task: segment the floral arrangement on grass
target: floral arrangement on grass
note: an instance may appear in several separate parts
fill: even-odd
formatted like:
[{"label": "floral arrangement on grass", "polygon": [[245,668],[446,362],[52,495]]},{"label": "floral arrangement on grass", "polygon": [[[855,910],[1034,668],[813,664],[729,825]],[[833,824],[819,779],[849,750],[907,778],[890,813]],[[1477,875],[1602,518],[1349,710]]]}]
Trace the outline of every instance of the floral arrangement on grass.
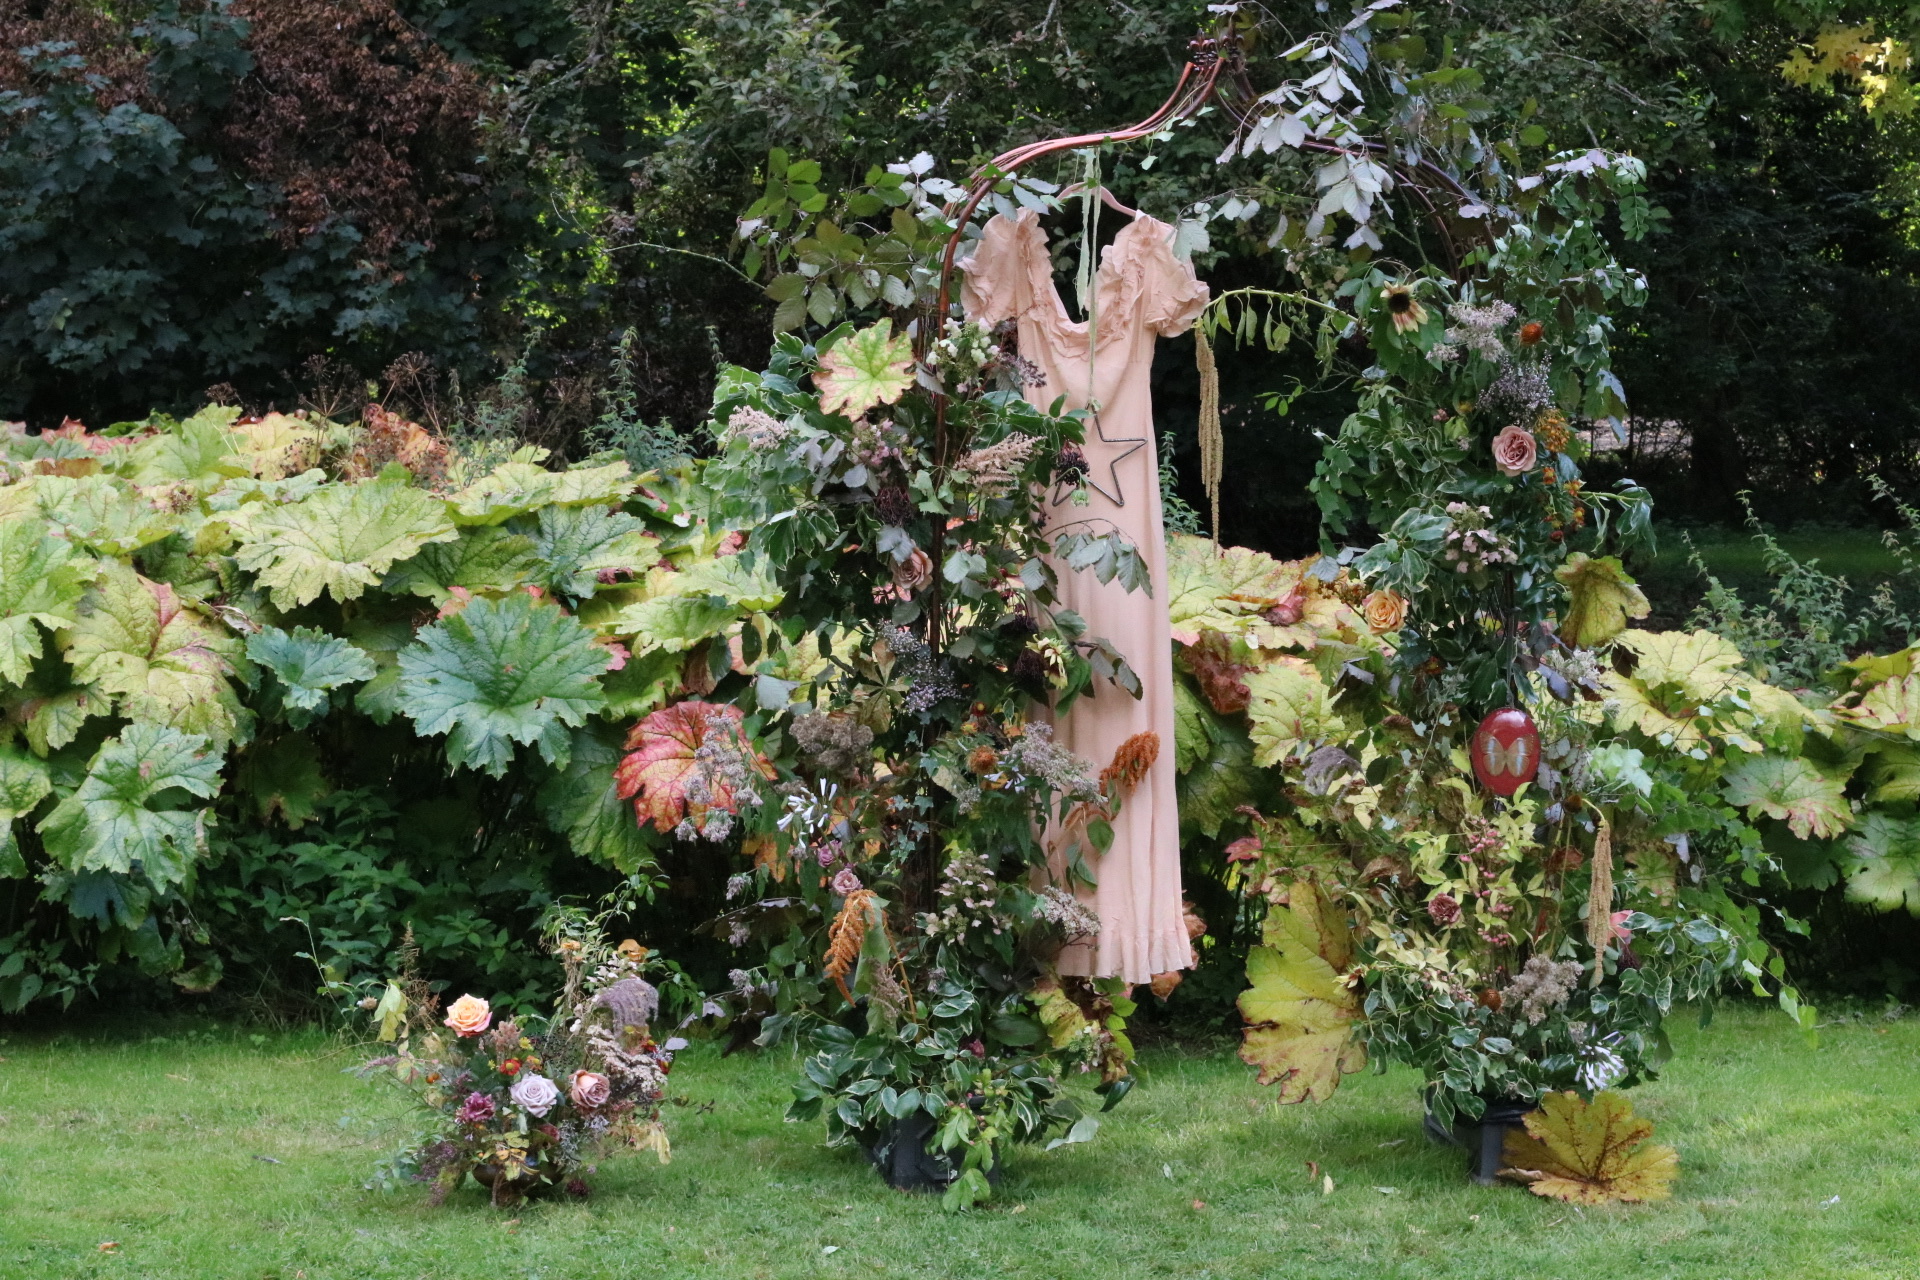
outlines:
[{"label": "floral arrangement on grass", "polygon": [[397,1052],[375,1058],[356,1070],[366,1076],[385,1076],[415,1094],[428,1119],[422,1131],[382,1168],[375,1184],[429,1183],[431,1203],[440,1203],[471,1175],[502,1208],[536,1193],[557,1190],[585,1198],[598,1159],[621,1148],[652,1150],[664,1164],[671,1151],[660,1113],[674,1054],[685,1041],[656,1042],[649,1029],[659,1010],[659,990],[644,977],[649,953],[632,939],[616,946],[565,935],[553,947],[566,969],[565,991],[554,1014],[545,1018],[499,1017],[486,1000],[467,993],[450,1003],[436,1021],[436,1002],[415,979],[395,980],[373,1006],[384,1039],[397,1041]]}]

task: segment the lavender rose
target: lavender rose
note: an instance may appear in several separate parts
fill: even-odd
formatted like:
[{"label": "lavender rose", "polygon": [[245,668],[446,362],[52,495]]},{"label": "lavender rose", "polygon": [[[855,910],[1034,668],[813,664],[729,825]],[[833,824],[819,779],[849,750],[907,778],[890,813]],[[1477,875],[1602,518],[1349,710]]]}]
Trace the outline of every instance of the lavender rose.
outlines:
[{"label": "lavender rose", "polygon": [[1502,430],[1492,441],[1492,453],[1496,466],[1505,475],[1516,476],[1533,469],[1537,462],[1537,443],[1531,432],[1518,425],[1510,425]]},{"label": "lavender rose", "polygon": [[843,869],[834,875],[830,883],[833,892],[843,896],[857,891],[863,888],[862,882],[851,867]]},{"label": "lavender rose", "polygon": [[604,1106],[610,1098],[611,1086],[607,1076],[590,1071],[580,1070],[574,1072],[571,1078],[569,1093],[575,1105],[585,1110],[592,1110]]},{"label": "lavender rose", "polygon": [[514,1103],[536,1118],[544,1118],[560,1099],[560,1091],[551,1080],[537,1073],[524,1074],[512,1087],[510,1093]]}]

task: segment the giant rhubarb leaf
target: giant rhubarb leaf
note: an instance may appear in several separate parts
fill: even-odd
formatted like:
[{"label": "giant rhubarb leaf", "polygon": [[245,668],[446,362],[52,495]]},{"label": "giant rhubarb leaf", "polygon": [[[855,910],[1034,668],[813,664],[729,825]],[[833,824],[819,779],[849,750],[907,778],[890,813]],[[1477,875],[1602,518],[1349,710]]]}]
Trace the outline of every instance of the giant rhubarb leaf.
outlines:
[{"label": "giant rhubarb leaf", "polygon": [[404,475],[384,475],[363,483],[334,485],[299,503],[247,512],[236,558],[242,568],[257,573],[259,584],[271,590],[275,607],[286,609],[306,604],[328,591],[340,602],[357,598],[396,562],[411,557],[424,545],[452,540],[457,535],[444,501],[412,486]]},{"label": "giant rhubarb leaf", "polygon": [[1920,740],[1920,676],[1906,675],[1882,681],[1869,688],[1857,704],[1837,711],[1838,717],[1858,727],[1882,733],[1897,734],[1909,739]]},{"label": "giant rhubarb leaf", "polygon": [[886,320],[843,337],[822,357],[814,378],[823,411],[857,418],[875,405],[895,403],[913,383],[913,351],[911,339],[906,335],[892,336],[892,321]]},{"label": "giant rhubarb leaf", "polygon": [[1889,912],[1904,906],[1911,914],[1920,915],[1920,818],[1901,818],[1879,811],[1869,812],[1856,835],[1848,841],[1847,897]]},{"label": "giant rhubarb leaf", "polygon": [[0,878],[25,878],[28,872],[15,838],[13,826],[15,820],[27,816],[52,790],[47,764],[9,746],[0,746]]},{"label": "giant rhubarb leaf", "polygon": [[1674,1149],[1646,1142],[1654,1130],[1651,1122],[1633,1115],[1631,1104],[1623,1094],[1610,1090],[1597,1093],[1590,1104],[1571,1091],[1543,1095],[1539,1109],[1524,1116],[1524,1131],[1510,1128],[1505,1138],[1503,1174],[1526,1182],[1533,1194],[1578,1204],[1600,1204],[1614,1201],[1643,1202],[1669,1198],[1678,1167]]},{"label": "giant rhubarb leaf", "polygon": [[776,608],[784,596],[761,561],[750,569],[743,556],[734,555],[701,562],[681,572],[661,571],[649,577],[650,598],[622,609],[611,625],[621,634],[633,636],[636,654],[658,649],[674,652],[687,650],[702,640],[719,634],[746,613]]},{"label": "giant rhubarb leaf", "polygon": [[1793,833],[1801,839],[1830,838],[1840,835],[1850,824],[1851,812],[1844,794],[1845,780],[1825,776],[1806,758],[1765,755],[1746,758],[1726,770],[1722,780],[1727,802],[1747,809],[1750,817],[1762,814],[1787,822]]},{"label": "giant rhubarb leaf", "polygon": [[534,581],[538,563],[533,541],[502,526],[482,525],[463,529],[457,540],[425,546],[409,559],[393,567],[382,583],[384,591],[424,596],[440,606],[452,598],[454,587],[471,593],[502,594]]},{"label": "giant rhubarb leaf", "polygon": [[227,679],[240,652],[240,643],[215,622],[182,604],[169,585],[149,581],[120,561],[102,561],[98,580],[84,598],[78,619],[67,633],[66,655],[77,681],[92,684],[115,699],[117,711],[131,720],[157,722],[202,735],[224,748],[248,717]]},{"label": "giant rhubarb leaf", "polygon": [[80,785],[38,825],[48,852],[70,871],[100,870],[125,874],[139,868],[156,889],[182,880],[205,843],[205,811],[175,806],[171,793],[183,792],[207,800],[220,789],[220,755],[207,751],[207,739],[150,722],[136,721],[96,752]]},{"label": "giant rhubarb leaf", "polygon": [[1698,747],[1706,741],[1710,705],[1743,685],[1756,683],[1742,671],[1744,660],[1735,646],[1718,635],[1704,631],[1654,633],[1631,629],[1619,635],[1618,644],[1637,657],[1630,677],[1610,670],[1603,676],[1608,692],[1608,712],[1619,727],[1636,729],[1651,738],[1682,750]]},{"label": "giant rhubarb leaf", "polygon": [[263,744],[258,742],[245,753],[236,775],[237,788],[251,797],[262,820],[278,815],[289,827],[297,829],[313,816],[320,801],[333,791],[322,772],[317,749],[304,734],[292,733]]},{"label": "giant rhubarb leaf", "polygon": [[73,554],[69,541],[45,533],[39,521],[20,516],[0,523],[0,681],[15,684],[24,681],[34,659],[42,653],[43,641],[36,623],[51,630],[73,625],[87,583],[95,572],[91,560]]},{"label": "giant rhubarb leaf", "polygon": [[1247,971],[1252,987],[1240,995],[1237,1006],[1248,1024],[1239,1056],[1259,1069],[1260,1084],[1281,1084],[1280,1102],[1324,1101],[1337,1088],[1340,1075],[1360,1070],[1367,1062],[1364,1046],[1355,1035],[1360,1018],[1360,995],[1347,976],[1354,957],[1350,924],[1314,882],[1301,880],[1290,887],[1287,906],[1270,911],[1265,927],[1265,945],[1250,950]]},{"label": "giant rhubarb leaf", "polygon": [[620,797],[632,799],[636,817],[642,822],[651,821],[660,832],[672,832],[679,823],[691,816],[697,821],[710,810],[737,811],[735,791],[724,778],[710,778],[706,799],[689,798],[688,787],[700,766],[696,755],[711,733],[728,741],[748,756],[762,773],[771,776],[767,762],[754,751],[741,728],[742,712],[735,706],[691,700],[670,705],[645,717],[632,729],[626,744],[628,751],[616,774]]},{"label": "giant rhubarb leaf", "polygon": [[612,504],[624,499],[635,488],[629,467],[624,461],[597,467],[582,467],[560,472],[549,471],[539,464],[546,451],[522,448],[508,461],[453,496],[454,508],[459,523],[490,525],[551,505]]},{"label": "giant rhubarb leaf", "polygon": [[243,452],[247,442],[231,429],[240,412],[233,407],[209,406],[193,416],[134,444],[129,457],[132,479],[142,486],[182,484],[203,492],[230,478],[250,475],[251,467]]},{"label": "giant rhubarb leaf", "polygon": [[528,535],[542,567],[534,572],[544,586],[571,597],[592,596],[602,574],[639,574],[659,561],[659,539],[646,532],[642,520],[598,507],[548,506],[514,524]]},{"label": "giant rhubarb leaf", "polygon": [[1650,612],[1650,603],[1642,590],[1627,573],[1621,562],[1613,556],[1591,557],[1576,551],[1555,571],[1555,577],[1569,590],[1569,607],[1560,621],[1560,634],[1575,645],[1591,648],[1613,639],[1625,630],[1629,619],[1645,618]]},{"label": "giant rhubarb leaf", "polygon": [[45,519],[64,529],[73,541],[103,555],[124,556],[169,536],[179,524],[177,516],[158,508],[124,482],[110,476],[92,475],[75,478],[56,475],[35,477],[30,484]]},{"label": "giant rhubarb leaf", "polygon": [[273,672],[283,686],[286,706],[311,713],[327,705],[329,691],[343,685],[372,679],[377,670],[369,655],[345,640],[312,627],[296,627],[291,633],[269,625],[250,637],[245,646],[249,658]]},{"label": "giant rhubarb leaf", "polygon": [[1332,709],[1329,690],[1313,666],[1302,659],[1282,656],[1269,665],[1248,675],[1244,680],[1252,698],[1247,713],[1256,750],[1255,763],[1265,768],[1283,763],[1305,743],[1315,742],[1338,734],[1343,726]]},{"label": "giant rhubarb leaf", "polygon": [[518,593],[499,600],[476,599],[463,610],[421,631],[415,643],[401,654],[400,707],[422,735],[448,734],[448,755],[452,765],[477,768],[497,777],[504,775],[516,744],[536,744],[547,761],[564,767],[571,753],[567,727],[580,725],[606,702],[598,678],[608,670],[608,650],[594,645],[587,629],[557,606]]}]

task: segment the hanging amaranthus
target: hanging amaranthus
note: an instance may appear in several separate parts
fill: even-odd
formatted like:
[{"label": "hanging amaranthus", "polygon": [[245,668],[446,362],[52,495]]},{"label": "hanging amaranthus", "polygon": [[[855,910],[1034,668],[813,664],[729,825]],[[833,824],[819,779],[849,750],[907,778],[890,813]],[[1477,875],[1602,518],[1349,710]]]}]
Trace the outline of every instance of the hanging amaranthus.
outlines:
[{"label": "hanging amaranthus", "polygon": [[1596,955],[1590,986],[1598,988],[1604,976],[1604,951],[1613,934],[1612,911],[1614,888],[1610,825],[1605,816],[1601,814],[1596,833],[1585,927],[1586,936]]},{"label": "hanging amaranthus", "polygon": [[1200,399],[1198,432],[1201,457],[1201,477],[1210,505],[1209,531],[1217,545],[1220,526],[1219,513],[1224,447],[1220,409],[1219,377],[1212,347],[1207,338],[1204,315],[1195,323],[1196,361],[1200,384]]}]

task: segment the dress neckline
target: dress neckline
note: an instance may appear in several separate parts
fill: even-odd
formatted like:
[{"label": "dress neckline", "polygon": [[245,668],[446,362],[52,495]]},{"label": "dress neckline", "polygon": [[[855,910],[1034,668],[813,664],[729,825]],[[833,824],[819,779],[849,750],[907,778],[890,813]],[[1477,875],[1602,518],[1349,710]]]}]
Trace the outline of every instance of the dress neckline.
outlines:
[{"label": "dress neckline", "polygon": [[[1051,239],[1034,210],[1022,207],[1012,222],[1021,245],[1030,286],[1037,294],[1044,290],[1057,321],[1067,332],[1084,335],[1089,329],[1089,320],[1073,320],[1055,279],[1051,259],[1047,251]],[[1107,300],[1110,292],[1123,297],[1122,267],[1135,242],[1149,233],[1149,227],[1165,233],[1173,228],[1143,212],[1118,231],[1113,240],[1102,248],[1095,278],[1095,294],[1099,312],[1103,315],[1109,311]],[[1119,332],[1102,326],[1101,346],[1110,340],[1109,334]],[[995,214],[998,219],[1006,219],[1006,214]]]}]

